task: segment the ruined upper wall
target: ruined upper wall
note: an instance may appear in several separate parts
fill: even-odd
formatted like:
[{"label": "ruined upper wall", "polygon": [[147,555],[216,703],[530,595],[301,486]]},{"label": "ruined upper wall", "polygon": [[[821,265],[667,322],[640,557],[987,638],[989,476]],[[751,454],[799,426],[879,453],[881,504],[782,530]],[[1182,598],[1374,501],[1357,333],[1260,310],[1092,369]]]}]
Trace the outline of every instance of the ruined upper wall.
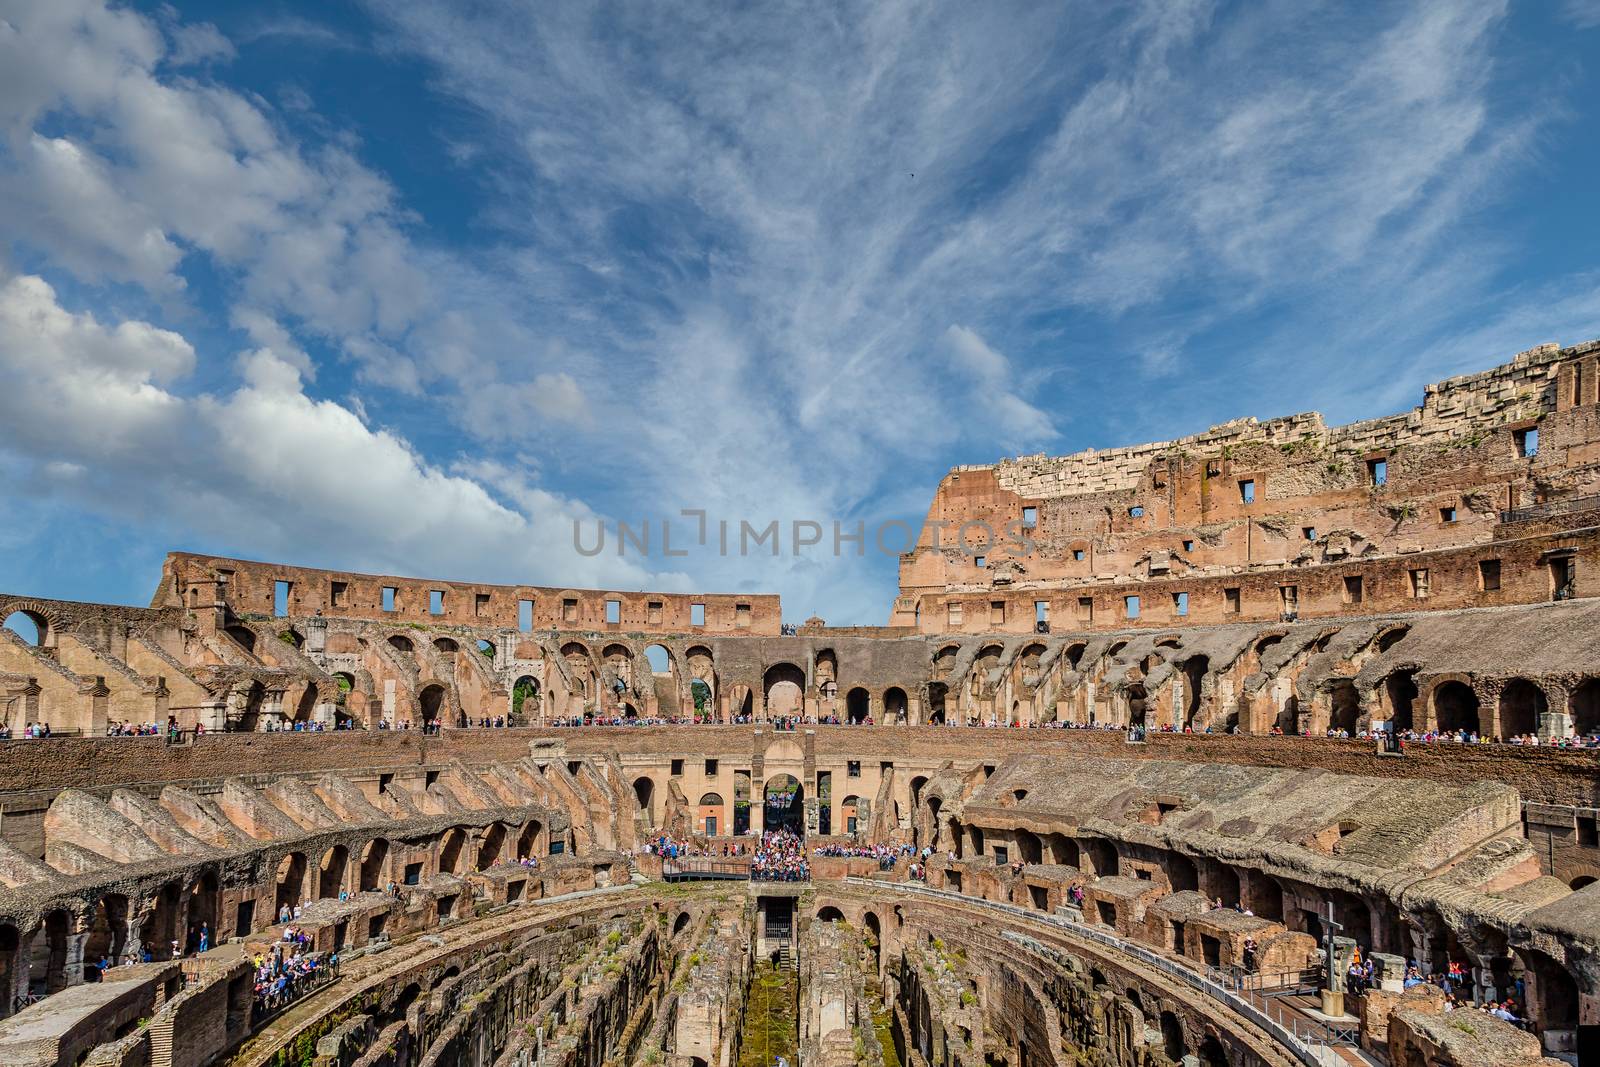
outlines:
[{"label": "ruined upper wall", "polygon": [[[152,599],[152,607],[209,608],[220,601],[239,616],[331,616],[383,621],[518,628],[667,633],[722,632],[776,635],[781,631],[781,605],[777,595],[694,594],[592,590],[522,585],[495,585],[341,572],[188,553],[170,553],[164,564],[162,581]],[[288,582],[286,611],[277,611],[278,582]],[[608,601],[617,603],[616,622],[608,621]],[[385,610],[386,591],[392,591],[393,610]],[[439,612],[431,610],[435,593],[440,594]],[[697,608],[703,611],[703,620],[696,624]]]},{"label": "ruined upper wall", "polygon": [[1600,368],[1600,339],[1567,348],[1548,343],[1518,354],[1510,362],[1479,373],[1454,377],[1425,387],[1423,405],[1407,412],[1330,428],[1316,411],[1260,421],[1253,417],[1235,419],[1202,432],[1171,440],[1053,457],[1042,454],[986,465],[957,467],[956,471],[994,469],[1000,486],[1028,499],[1135,489],[1151,462],[1176,452],[1206,453],[1248,444],[1284,445],[1294,441],[1359,454],[1471,436],[1473,432],[1595,401]]}]

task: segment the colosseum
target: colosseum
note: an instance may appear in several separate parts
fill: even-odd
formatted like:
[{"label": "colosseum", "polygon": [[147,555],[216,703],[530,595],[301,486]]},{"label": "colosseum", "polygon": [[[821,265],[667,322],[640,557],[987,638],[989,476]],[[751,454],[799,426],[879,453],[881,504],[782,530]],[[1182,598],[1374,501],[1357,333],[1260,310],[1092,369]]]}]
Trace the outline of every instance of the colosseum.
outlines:
[{"label": "colosseum", "polygon": [[976,1067],[1391,1064],[1395,1067],[1577,1063],[1584,1029],[1600,1018],[1600,343],[1536,347],[1491,370],[1430,385],[1415,410],[1335,428],[1314,414],[1234,421],[1177,441],[952,469],[939,486],[883,628],[785,622],[778,597],[480,585],[172,552],[144,608],[0,595],[0,1059],[8,1067],[547,1067],[608,1064]]}]

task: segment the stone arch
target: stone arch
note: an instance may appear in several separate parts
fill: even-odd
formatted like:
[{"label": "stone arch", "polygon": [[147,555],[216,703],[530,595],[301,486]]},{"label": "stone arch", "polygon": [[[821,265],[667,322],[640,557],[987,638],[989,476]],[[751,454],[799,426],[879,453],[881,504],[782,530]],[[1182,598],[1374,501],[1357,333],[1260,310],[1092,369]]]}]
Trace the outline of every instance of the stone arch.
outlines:
[{"label": "stone arch", "polygon": [[1142,727],[1147,726],[1146,713],[1147,693],[1144,686],[1138,682],[1127,686],[1125,693],[1125,698],[1127,706],[1127,722],[1129,726]]},{"label": "stone arch", "polygon": [[854,724],[858,724],[866,722],[870,715],[870,695],[866,689],[858,686],[849,690],[846,699],[847,722]]},{"label": "stone arch", "polygon": [[1043,863],[1043,849],[1042,844],[1038,836],[1029,830],[1018,828],[1015,834],[1019,857],[1024,864],[1037,865]]},{"label": "stone arch", "polygon": [[186,952],[198,951],[202,927],[206,933],[209,946],[214,948],[218,943],[218,915],[221,895],[219,878],[216,869],[207,869],[191,883],[188,894],[187,916],[188,928],[185,944]]},{"label": "stone arch", "polygon": [[1570,970],[1559,961],[1538,950],[1528,950],[1523,954],[1527,969],[1533,973],[1535,987],[1530,996],[1530,1014],[1541,1031],[1573,1029],[1578,1023],[1579,996],[1576,980]]},{"label": "stone arch", "polygon": [[1600,678],[1589,677],[1583,681],[1569,693],[1568,708],[1574,732],[1580,736],[1586,736],[1600,731]]},{"label": "stone arch", "polygon": [[688,911],[682,911],[676,918],[673,925],[672,932],[674,937],[681,935],[688,927],[692,917]]},{"label": "stone arch", "polygon": [[1385,629],[1379,633],[1374,642],[1374,647],[1379,654],[1386,652],[1408,635],[1411,629],[1410,625],[1397,625]]},{"label": "stone arch", "polygon": [[763,674],[763,693],[766,718],[797,716],[803,712],[806,683],[805,672],[798,666],[789,662],[780,662],[769,666]]},{"label": "stone arch", "polygon": [[1162,1035],[1163,1049],[1167,1058],[1176,1064],[1186,1056],[1187,1045],[1182,1024],[1175,1013],[1169,1010],[1162,1010],[1159,1016],[1159,1027]]},{"label": "stone arch", "polygon": [[946,724],[947,717],[948,686],[942,682],[929,682],[928,687],[928,705],[926,717],[926,724]]},{"label": "stone arch", "polygon": [[1048,834],[1046,840],[1049,851],[1049,859],[1052,864],[1081,868],[1082,863],[1079,845],[1075,839],[1065,834],[1057,832]]},{"label": "stone arch", "polygon": [[452,655],[458,652],[460,648],[459,644],[454,639],[447,637],[439,637],[434,639],[433,646],[437,652],[446,655]]},{"label": "stone arch", "polygon": [[1479,732],[1479,700],[1472,688],[1462,681],[1451,679],[1438,683],[1431,692],[1431,700],[1434,711],[1434,722],[1440,731]]},{"label": "stone arch", "polygon": [[[800,836],[804,836],[804,787],[797,777],[787,773],[780,773],[768,778],[763,790],[762,827],[767,830],[788,829]],[[788,797],[787,802],[779,806],[777,802],[781,797]]]},{"label": "stone arch", "polygon": [[348,849],[343,844],[337,844],[327,850],[319,864],[317,896],[321,898],[336,898],[343,886],[348,864]]},{"label": "stone arch", "polygon": [[358,887],[361,892],[379,891],[382,887],[384,870],[389,851],[389,842],[383,838],[375,838],[367,844],[363,852],[360,866]]},{"label": "stone arch", "polygon": [[1385,694],[1391,715],[1391,723],[1394,730],[1400,731],[1413,729],[1415,722],[1415,702],[1419,694],[1416,678],[1419,669],[1413,667],[1391,671],[1384,679]]},{"label": "stone arch", "polygon": [[842,912],[838,907],[831,905],[824,905],[817,910],[816,915],[817,920],[821,922],[844,922],[844,916]]},{"label": "stone arch", "polygon": [[1073,670],[1077,670],[1087,647],[1087,642],[1078,641],[1072,643],[1067,646],[1062,656]]},{"label": "stone arch", "polygon": [[840,803],[840,829],[846,834],[858,834],[863,828],[860,823],[860,810],[861,798],[853,794],[843,798]]},{"label": "stone arch", "polygon": [[260,715],[266,699],[266,689],[260,681],[251,681],[245,691],[243,707],[240,714],[240,729],[245,732],[255,732],[260,726]]},{"label": "stone arch", "polygon": [[399,634],[395,634],[387,637],[387,643],[397,651],[406,654],[412,654],[415,650],[415,645],[409,637]]},{"label": "stone arch", "polygon": [[511,693],[511,715],[527,718],[536,714],[540,703],[540,685],[538,679],[531,675],[525,674],[518,677],[513,685]]},{"label": "stone arch", "polygon": [[305,855],[300,852],[292,852],[282,857],[277,867],[275,879],[275,898],[274,909],[275,915],[280,914],[285,906],[293,908],[301,903],[304,891],[307,862]]},{"label": "stone arch", "polygon": [[1197,891],[1199,887],[1198,870],[1193,860],[1181,853],[1173,851],[1167,854],[1165,865],[1171,892],[1190,891]]},{"label": "stone arch", "polygon": [[[85,963],[97,964],[101,958],[108,959],[113,966],[118,962],[126,945],[127,925],[130,912],[128,897],[122,894],[111,893],[102,895],[96,900],[84,949]],[[5,980],[5,969],[10,955],[5,951],[3,934],[0,934],[0,996],[7,994],[11,988]]]},{"label": "stone arch", "polygon": [[1359,692],[1352,679],[1339,679],[1332,684],[1329,693],[1330,705],[1329,727],[1335,730],[1345,730],[1353,735],[1358,731],[1361,709]]},{"label": "stone arch", "polygon": [[441,840],[438,869],[441,874],[459,874],[462,861],[462,854],[466,841],[466,833],[461,827],[455,827],[448,830]]},{"label": "stone arch", "polygon": [[735,718],[750,719],[753,715],[753,692],[750,686],[741,683],[733,683],[728,688],[729,713]]},{"label": "stone arch", "polygon": [[223,634],[233,641],[249,654],[254,655],[257,643],[257,634],[253,629],[241,623],[235,623],[224,628]]},{"label": "stone arch", "polygon": [[68,944],[73,928],[72,914],[63,909],[55,909],[45,914],[40,937],[35,940],[32,972],[44,974],[46,992],[55,993],[67,987],[70,977],[67,970]]},{"label": "stone arch", "polygon": [[1540,687],[1528,679],[1519,677],[1509,680],[1501,690],[1499,701],[1498,736],[1505,738],[1526,734],[1538,734],[1542,717],[1548,710],[1547,696]]},{"label": "stone arch", "polygon": [[498,861],[505,842],[506,830],[505,825],[497,821],[484,828],[479,845],[475,866],[478,871],[487,870],[495,865]]},{"label": "stone arch", "polygon": [[932,670],[935,675],[941,677],[947,677],[953,669],[959,656],[960,646],[956,644],[948,644],[937,650],[932,657]]},{"label": "stone arch", "polygon": [[11,604],[0,610],[5,613],[0,625],[14,633],[20,640],[34,647],[47,648],[56,646],[57,627],[51,615],[40,606],[25,602]]},{"label": "stone arch", "polygon": [[645,825],[654,827],[653,803],[655,784],[653,779],[646,775],[634,779],[632,785],[637,805],[644,817]]},{"label": "stone arch", "polygon": [[903,688],[896,686],[891,686],[883,692],[883,700],[884,722],[889,723],[906,722],[909,704],[907,694]]},{"label": "stone arch", "polygon": [[539,836],[542,831],[542,824],[537,820],[530,820],[522,829],[516,844],[516,857],[519,861],[532,857],[535,853]]},{"label": "stone arch", "polygon": [[442,683],[429,683],[419,691],[417,703],[423,724],[428,725],[436,723],[440,718],[443,711],[447,709],[446,693]]}]

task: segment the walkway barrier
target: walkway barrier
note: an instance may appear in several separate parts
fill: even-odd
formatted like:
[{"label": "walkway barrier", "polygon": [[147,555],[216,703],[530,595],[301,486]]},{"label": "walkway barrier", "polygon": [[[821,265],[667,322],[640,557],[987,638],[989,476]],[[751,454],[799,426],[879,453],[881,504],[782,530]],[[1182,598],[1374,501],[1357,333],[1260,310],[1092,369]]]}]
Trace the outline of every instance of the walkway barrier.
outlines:
[{"label": "walkway barrier", "polygon": [[750,861],[746,859],[703,857],[680,857],[675,859],[662,859],[663,881],[670,882],[697,880],[750,880]]},{"label": "walkway barrier", "polygon": [[[1134,958],[1175,978],[1243,1016],[1274,1038],[1307,1067],[1323,1067],[1344,1062],[1333,1050],[1333,1045],[1344,1044],[1343,1033],[1332,1033],[1317,1024],[1285,1026],[1233,991],[1216,978],[1200,974],[1142,946],[1103,931],[1057,916],[954,892],[901,883],[892,883],[899,890],[937,900],[979,907],[1035,922],[1042,922],[1067,932],[1071,936],[1094,942]],[[850,877],[845,882],[881,893],[886,886],[884,882]]]}]

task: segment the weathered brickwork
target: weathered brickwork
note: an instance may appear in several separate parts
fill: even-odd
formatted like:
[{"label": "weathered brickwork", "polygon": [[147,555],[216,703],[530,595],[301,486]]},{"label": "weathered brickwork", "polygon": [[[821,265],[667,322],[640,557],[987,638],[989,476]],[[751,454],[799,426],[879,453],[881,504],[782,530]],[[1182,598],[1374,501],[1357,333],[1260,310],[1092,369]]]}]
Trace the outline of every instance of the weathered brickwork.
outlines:
[{"label": "weathered brickwork", "polygon": [[[889,622],[930,632],[1031,631],[1039,623],[1096,628],[1369,613],[1546,601],[1595,594],[1595,518],[1600,515],[1600,422],[1593,383],[1600,341],[1565,349],[1550,345],[1521,354],[1506,366],[1432,385],[1412,413],[1329,429],[1315,413],[1268,421],[1238,420],[1180,440],[1060,457],[1033,457],[953,470],[940,485],[918,547],[902,559],[900,591]],[[1558,528],[1528,529],[1551,509],[1562,513]],[[1140,598],[1136,618],[1126,597]]]}]

